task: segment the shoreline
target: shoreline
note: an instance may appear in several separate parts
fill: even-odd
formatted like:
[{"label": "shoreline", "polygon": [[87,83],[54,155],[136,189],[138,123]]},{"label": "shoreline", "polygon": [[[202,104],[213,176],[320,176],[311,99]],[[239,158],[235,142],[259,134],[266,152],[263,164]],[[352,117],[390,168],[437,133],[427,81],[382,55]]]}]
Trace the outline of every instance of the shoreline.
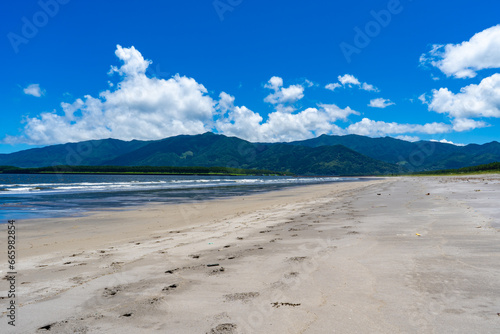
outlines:
[{"label": "shoreline", "polygon": [[[49,326],[50,333],[81,332],[122,333],[128,329],[148,333],[258,333],[281,332],[299,333],[340,332],[418,333],[456,331],[493,333],[500,320],[500,275],[500,239],[497,225],[500,215],[497,207],[499,176],[402,178],[371,181],[322,184],[183,205],[160,204],[129,211],[97,212],[85,217],[20,221],[18,225],[19,243],[18,287],[20,296],[18,314],[20,332],[48,332],[41,327]],[[3,314],[0,318],[0,328],[5,329],[6,319]]]},{"label": "shoreline", "polygon": [[[239,184],[215,185],[206,187],[201,184],[198,188],[190,186],[174,188],[170,187],[162,188],[147,188],[130,190],[106,191],[93,191],[89,190],[80,192],[46,192],[41,194],[37,192],[28,195],[24,194],[12,194],[18,197],[17,202],[7,203],[7,208],[0,211],[1,224],[9,219],[24,221],[40,219],[52,219],[72,217],[80,217],[100,211],[119,210],[127,211],[139,209],[143,206],[154,204],[183,204],[209,200],[220,200],[229,198],[291,189],[298,187],[340,182],[357,182],[369,180],[382,179],[373,177],[328,177],[332,180],[316,182],[294,183],[261,184],[237,185]],[[116,203],[97,204],[101,201],[112,201]],[[171,198],[169,192],[179,193]],[[27,196],[26,201],[22,202],[23,196]],[[30,195],[39,197],[29,198]],[[235,181],[233,178],[227,181]],[[57,204],[61,205],[59,210]],[[69,197],[64,197],[65,193]],[[40,212],[36,213],[37,208]],[[25,206],[25,212],[22,211]]]}]

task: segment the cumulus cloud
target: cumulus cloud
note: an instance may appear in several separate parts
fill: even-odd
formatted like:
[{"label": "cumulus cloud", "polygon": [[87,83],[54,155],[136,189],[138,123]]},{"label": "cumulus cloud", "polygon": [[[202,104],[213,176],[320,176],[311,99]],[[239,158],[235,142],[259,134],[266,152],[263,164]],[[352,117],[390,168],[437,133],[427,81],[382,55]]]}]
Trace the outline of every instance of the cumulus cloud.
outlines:
[{"label": "cumulus cloud", "polygon": [[431,139],[431,140],[429,141],[442,143],[449,144],[457,146],[465,146],[465,144],[454,143],[454,142],[446,140],[447,139],[438,140],[440,141]]},{"label": "cumulus cloud", "polygon": [[167,80],[147,77],[145,73],[151,61],[144,59],[140,52],[133,47],[123,48],[118,45],[115,54],[122,63],[122,67],[112,67],[110,73],[119,73],[121,80],[114,90],[102,91],[98,97],[86,96],[70,104],[61,103],[63,113],[45,112],[34,118],[27,118],[23,137],[7,137],[6,142],[23,142],[31,144],[51,144],[113,137],[122,140],[138,139],[147,140],[164,138],[172,135],[202,133],[211,129],[216,102],[208,95],[205,87],[191,78],[176,75]]},{"label": "cumulus cloud", "polygon": [[264,87],[275,91],[269,95],[263,100],[266,102],[275,105],[276,109],[287,112],[292,112],[296,109],[291,105],[304,97],[304,87],[301,85],[291,85],[288,87],[283,87],[283,79],[279,77],[273,76]]},{"label": "cumulus cloud", "polygon": [[487,127],[488,125],[486,122],[482,121],[477,121],[472,119],[462,118],[457,118],[459,119],[454,119],[452,122],[453,126],[453,130],[457,131],[458,132],[469,131],[474,129],[479,128]]},{"label": "cumulus cloud", "polygon": [[326,89],[333,91],[337,88],[342,87],[342,85],[338,83],[330,83],[325,86]]},{"label": "cumulus cloud", "polygon": [[421,99],[427,103],[429,110],[445,114],[455,118],[500,117],[500,75],[498,73],[484,79],[478,84],[472,84],[462,88],[459,93],[455,94],[447,88],[442,88],[432,91],[432,96],[428,102],[425,97]]},{"label": "cumulus cloud", "polygon": [[39,84],[31,84],[24,88],[23,90],[24,94],[29,95],[36,97],[41,97],[44,93],[45,92],[41,89]]},{"label": "cumulus cloud", "polygon": [[416,133],[435,134],[449,132],[453,129],[450,125],[442,123],[428,123],[423,125],[417,124],[402,124],[393,122],[389,123],[382,121],[375,121],[364,117],[361,121],[350,125],[347,129],[348,133],[374,137],[380,137],[397,134]]},{"label": "cumulus cloud", "polygon": [[368,105],[369,107],[380,108],[385,108],[389,106],[396,104],[388,99],[380,98],[375,98],[377,99],[372,99]]},{"label": "cumulus cloud", "polygon": [[346,74],[342,76],[338,76],[338,79],[340,83],[344,86],[352,87],[352,85],[359,86],[361,85],[360,81],[355,77],[354,76],[349,74]]},{"label": "cumulus cloud", "polygon": [[[472,85],[457,94],[435,91],[433,96],[425,100],[431,109],[441,110],[453,116],[450,124],[436,123],[422,124],[404,124],[376,121],[366,118],[343,129],[336,122],[349,120],[349,116],[360,114],[349,107],[341,108],[334,104],[319,103],[312,107],[297,111],[294,104],[304,98],[304,89],[308,83],[285,86],[282,78],[274,76],[264,86],[272,92],[263,100],[275,106],[275,111],[263,116],[245,106],[235,106],[235,97],[224,92],[219,93],[218,99],[212,98],[205,87],[194,79],[178,74],[166,79],[148,75],[148,68],[152,62],[146,59],[134,47],[124,48],[118,45],[115,54],[122,65],[111,67],[109,74],[119,76],[119,81],[96,96],[86,95],[69,103],[61,103],[60,109],[26,118],[22,136],[5,138],[4,143],[24,143],[42,145],[106,138],[152,140],[182,134],[196,134],[212,131],[258,142],[281,142],[311,138],[323,134],[345,134],[352,133],[371,136],[400,135],[409,140],[413,138],[408,134],[421,133],[431,134],[465,130],[488,125],[474,119],[473,115],[458,110],[459,102],[450,104],[457,110],[448,108],[440,109],[440,101],[444,101],[441,95],[453,100],[460,100],[467,96],[488,102],[489,108],[478,108],[484,117],[498,113],[498,89],[500,74],[486,79],[476,87]],[[340,87],[356,87],[367,90],[376,89],[371,85],[361,82],[352,75],[339,76],[339,82],[332,84],[333,89]],[[393,104],[389,99],[373,99],[369,105],[379,107]],[[461,117],[454,117],[455,113]]]},{"label": "cumulus cloud", "polygon": [[[317,108],[309,108],[297,113],[291,113],[278,110],[269,114],[265,122],[263,117],[244,106],[241,107],[232,105],[229,109],[227,116],[217,120],[215,126],[218,132],[256,142],[283,142],[311,138],[323,134],[343,134],[343,130],[334,123],[338,120],[346,120],[349,115],[358,114],[357,112],[348,107],[343,109],[333,104],[319,104]],[[234,102],[234,98],[230,101]]]},{"label": "cumulus cloud", "polygon": [[397,136],[394,138],[410,142],[415,142],[420,141],[420,138],[417,136],[416,136],[401,135]]},{"label": "cumulus cloud", "polygon": [[465,41],[459,44],[434,45],[430,51],[420,57],[421,64],[425,65],[429,64],[436,67],[448,76],[452,76],[458,78],[474,78],[479,70],[493,68],[500,68],[500,24],[492,27],[475,34],[469,41]]},{"label": "cumulus cloud", "polygon": [[374,86],[365,82],[360,82],[357,78],[352,75],[348,74],[344,74],[346,75],[339,75],[337,79],[338,79],[338,82],[334,83],[330,83],[325,86],[326,89],[333,91],[337,88],[344,87],[353,88],[351,87],[356,87],[361,90],[377,92],[380,90]]}]

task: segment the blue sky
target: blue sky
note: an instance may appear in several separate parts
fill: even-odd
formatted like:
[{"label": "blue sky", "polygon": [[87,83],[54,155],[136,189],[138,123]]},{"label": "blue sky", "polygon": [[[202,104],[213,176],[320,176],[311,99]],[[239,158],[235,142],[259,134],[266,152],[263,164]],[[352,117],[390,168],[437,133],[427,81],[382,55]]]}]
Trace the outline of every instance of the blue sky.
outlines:
[{"label": "blue sky", "polygon": [[99,138],[138,139],[157,139],[180,134],[193,134],[211,131],[255,141],[288,141],[310,138],[322,134],[360,134],[374,137],[389,136],[414,141],[418,139],[448,141],[459,144],[482,143],[500,139],[500,29],[498,1],[429,1],[425,0],[317,1],[202,0],[164,1],[27,0],[0,4],[3,15],[1,29],[0,138],[0,154],[32,147]]}]

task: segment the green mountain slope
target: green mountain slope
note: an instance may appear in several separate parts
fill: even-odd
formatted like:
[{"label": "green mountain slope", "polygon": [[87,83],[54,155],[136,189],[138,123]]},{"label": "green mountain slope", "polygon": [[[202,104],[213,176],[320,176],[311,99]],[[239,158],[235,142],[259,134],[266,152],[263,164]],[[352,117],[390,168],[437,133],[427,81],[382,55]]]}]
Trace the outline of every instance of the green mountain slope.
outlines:
[{"label": "green mountain slope", "polygon": [[211,133],[191,136],[185,135],[172,137],[157,141],[141,142],[128,142],[109,140],[86,142],[74,144],[58,145],[0,156],[0,165],[7,165],[21,167],[41,167],[58,165],[117,166],[163,166],[184,167],[193,166],[262,169],[306,175],[367,175],[393,173],[398,171],[397,166],[370,158],[343,146],[307,147],[303,146],[280,144],[256,144],[234,137],[228,137]]},{"label": "green mountain slope", "polygon": [[206,133],[202,135],[173,137],[151,143],[139,149],[107,162],[108,165],[138,166],[221,166],[230,167],[266,169],[283,172],[290,172],[298,174],[351,175],[394,173],[398,170],[396,166],[369,158],[342,146],[314,148],[281,144],[256,144],[234,137],[228,137],[211,133]]},{"label": "green mountain slope", "polygon": [[263,166],[268,169],[285,172],[287,171],[302,175],[314,174],[317,175],[376,175],[393,173],[397,173],[400,169],[395,165],[383,162],[373,159],[340,145],[332,146],[323,146],[315,148],[310,148],[302,146],[294,146],[283,144],[276,144],[267,146],[267,149],[257,155],[256,164]]},{"label": "green mountain slope", "polygon": [[319,137],[307,140],[293,142],[288,144],[302,146],[317,147],[325,145],[343,145],[360,153],[375,159],[403,166],[409,170],[414,171],[436,170],[440,169],[457,168],[490,163],[500,160],[500,143],[495,141],[487,144],[481,145],[472,144],[465,146],[458,146],[444,143],[425,141],[421,141],[413,143],[388,137],[382,138],[371,138],[357,135],[337,136],[323,135]]},{"label": "green mountain slope", "polygon": [[9,154],[0,154],[0,165],[6,165],[20,167],[40,167],[60,165],[100,165],[109,160],[140,148],[149,142],[138,141],[134,140],[129,142],[113,139],[106,139],[104,140],[96,140],[48,146],[43,148],[35,148]]},{"label": "green mountain slope", "polygon": [[472,174],[490,174],[494,173],[496,174],[500,173],[500,162],[496,162],[492,163],[468,167],[465,167],[457,169],[449,169],[433,171],[422,172],[415,175],[449,175]]}]

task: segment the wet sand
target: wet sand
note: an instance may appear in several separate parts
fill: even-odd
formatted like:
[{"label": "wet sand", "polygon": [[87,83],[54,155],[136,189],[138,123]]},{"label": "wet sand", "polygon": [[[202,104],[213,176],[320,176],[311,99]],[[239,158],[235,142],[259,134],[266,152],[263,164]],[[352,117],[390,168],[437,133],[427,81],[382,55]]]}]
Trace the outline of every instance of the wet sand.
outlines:
[{"label": "wet sand", "polygon": [[[97,212],[85,217],[17,222],[18,272],[17,280],[18,304],[15,331],[8,326],[3,307],[0,325],[1,333],[340,333],[498,333],[500,326],[500,207],[500,175],[465,177],[392,178],[367,182],[316,185],[235,198],[180,205],[154,205],[126,211]],[[6,252],[1,251],[0,263],[7,263]],[[8,282],[1,280],[3,298]],[[1,233],[6,236],[6,224],[0,226]]]}]

